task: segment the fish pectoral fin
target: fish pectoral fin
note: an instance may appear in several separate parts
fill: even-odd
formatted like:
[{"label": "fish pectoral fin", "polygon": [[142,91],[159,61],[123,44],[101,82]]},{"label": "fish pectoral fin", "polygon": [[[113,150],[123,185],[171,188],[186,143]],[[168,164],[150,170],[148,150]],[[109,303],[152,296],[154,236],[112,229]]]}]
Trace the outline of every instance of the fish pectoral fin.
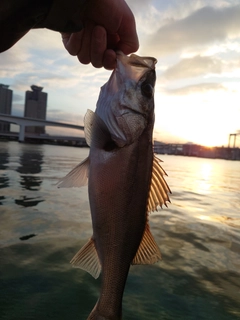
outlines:
[{"label": "fish pectoral fin", "polygon": [[89,161],[89,157],[88,157],[84,160],[72,170],[63,178],[61,179],[57,185],[60,188],[79,187],[83,187],[81,186],[87,185],[88,181],[88,175]]},{"label": "fish pectoral fin", "polygon": [[147,222],[146,226],[145,231],[137,252],[132,262],[133,265],[146,264],[153,264],[160,260],[161,260],[161,253],[157,244],[154,239],[149,227],[149,225]]},{"label": "fish pectoral fin", "polygon": [[101,270],[101,266],[95,246],[93,239],[91,238],[77,253],[72,259],[70,262],[74,267],[80,268],[86,271],[92,275],[95,279],[99,277]]},{"label": "fish pectoral fin", "polygon": [[154,156],[153,163],[152,171],[152,175],[150,189],[148,200],[148,204],[147,209],[148,212],[155,211],[157,208],[157,206],[163,207],[161,206],[163,205],[167,206],[167,201],[170,202],[169,195],[167,194],[171,193],[171,191],[167,183],[164,178],[164,175],[168,175],[166,173],[159,163],[161,160]]},{"label": "fish pectoral fin", "polygon": [[102,119],[95,113],[92,111],[88,109],[84,119],[84,131],[87,144],[92,147],[101,148],[105,148],[108,144],[112,144],[114,143],[111,137],[111,135],[106,125]]}]

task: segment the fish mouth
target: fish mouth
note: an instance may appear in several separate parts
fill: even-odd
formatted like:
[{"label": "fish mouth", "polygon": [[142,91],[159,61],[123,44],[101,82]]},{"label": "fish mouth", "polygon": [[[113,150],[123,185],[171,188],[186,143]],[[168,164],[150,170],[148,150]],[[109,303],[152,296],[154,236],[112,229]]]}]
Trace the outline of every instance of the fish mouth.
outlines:
[{"label": "fish mouth", "polygon": [[135,54],[132,54],[129,56],[124,55],[123,52],[119,51],[117,51],[117,57],[120,62],[125,65],[129,65],[133,67],[142,68],[155,69],[155,66],[157,62],[157,59],[153,57],[145,56],[142,57]]},{"label": "fish mouth", "polygon": [[127,79],[129,79],[133,80],[137,82],[142,78],[147,71],[151,71],[155,70],[155,66],[158,60],[152,57],[142,57],[135,55],[137,54],[131,54],[130,56],[124,55],[121,51],[117,51],[117,66],[115,70],[118,75],[119,73],[121,80],[121,82],[123,82]]}]

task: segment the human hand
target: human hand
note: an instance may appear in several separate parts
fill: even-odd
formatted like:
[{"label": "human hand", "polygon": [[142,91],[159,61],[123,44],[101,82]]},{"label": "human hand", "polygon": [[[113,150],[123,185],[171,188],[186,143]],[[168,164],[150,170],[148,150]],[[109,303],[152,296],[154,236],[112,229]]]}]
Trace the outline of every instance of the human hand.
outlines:
[{"label": "human hand", "polygon": [[97,68],[103,67],[110,70],[115,68],[116,64],[116,50],[120,50],[127,54],[134,52],[138,49],[138,39],[136,31],[134,16],[124,0],[88,0],[81,16],[84,27],[81,31],[74,33],[62,33],[62,38],[64,46],[71,55],[77,56],[80,62],[84,64],[92,63],[93,66]]}]

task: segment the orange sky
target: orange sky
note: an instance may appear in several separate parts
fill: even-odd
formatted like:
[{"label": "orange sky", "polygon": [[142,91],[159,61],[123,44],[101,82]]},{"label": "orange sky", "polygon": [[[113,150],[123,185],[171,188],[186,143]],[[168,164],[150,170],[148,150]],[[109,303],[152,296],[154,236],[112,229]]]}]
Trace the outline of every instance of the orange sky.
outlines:
[{"label": "orange sky", "polygon": [[[158,60],[157,69],[157,81],[155,93],[156,109],[156,119],[154,136],[157,140],[165,142],[191,142],[209,146],[227,146],[229,134],[237,132],[240,128],[240,91],[239,87],[240,73],[240,30],[239,26],[240,16],[240,6],[239,1],[215,0],[209,6],[209,1],[205,0],[199,1],[151,1],[129,0],[128,2],[134,13],[136,20],[140,43],[138,54],[155,56]],[[32,30],[11,49],[1,54],[0,59],[0,83],[8,84],[14,92],[13,101],[13,113],[17,115],[23,115],[25,92],[33,84],[43,86],[48,95],[48,103],[47,116],[48,120],[64,121],[82,125],[84,115],[87,109],[95,109],[100,88],[109,78],[111,72],[101,69],[95,69],[91,66],[81,65],[76,58],[69,55],[62,46],[60,35],[54,32],[46,30]]]}]

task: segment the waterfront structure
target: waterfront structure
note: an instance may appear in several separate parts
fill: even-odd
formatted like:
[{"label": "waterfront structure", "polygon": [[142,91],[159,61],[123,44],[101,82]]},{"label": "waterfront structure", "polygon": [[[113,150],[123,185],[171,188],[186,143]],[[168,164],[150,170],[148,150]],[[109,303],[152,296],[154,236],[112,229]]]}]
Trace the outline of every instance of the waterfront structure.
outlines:
[{"label": "waterfront structure", "polygon": [[[0,84],[0,113],[9,115],[11,114],[12,104],[12,95],[13,91],[9,89],[9,87],[8,85]],[[0,121],[0,132],[4,132],[6,133],[10,132],[10,123]]]},{"label": "waterfront structure", "polygon": [[[19,142],[24,142],[26,137],[30,139],[39,139],[37,140],[44,139],[51,139],[52,136],[45,134],[40,135],[32,134],[29,133],[25,134],[25,127],[30,126],[41,126],[39,127],[48,126],[70,128],[79,130],[83,131],[84,127],[83,126],[75,125],[67,123],[55,122],[53,121],[41,120],[30,118],[16,116],[10,115],[5,115],[0,113],[0,120],[19,125],[20,129],[19,134],[15,133],[2,134],[2,136],[0,132],[0,138],[5,136],[6,137],[18,137]],[[62,139],[67,140],[71,139],[75,140],[75,138],[71,137],[70,137],[57,136],[52,139]],[[79,137],[76,138],[79,139]]]},{"label": "waterfront structure", "polygon": [[[25,98],[25,102],[24,117],[36,119],[46,120],[47,102],[47,93],[42,91],[44,87],[35,86],[37,85],[32,85],[31,87],[32,91],[26,91]],[[25,131],[26,133],[41,134],[45,134],[45,127],[41,127],[37,126],[36,127],[30,126],[26,126]]]},{"label": "waterfront structure", "polygon": [[191,143],[181,144],[167,144],[156,141],[154,141],[154,152],[158,154],[177,155],[206,158],[215,158],[231,160],[240,160],[240,148],[234,147],[208,147]]}]

